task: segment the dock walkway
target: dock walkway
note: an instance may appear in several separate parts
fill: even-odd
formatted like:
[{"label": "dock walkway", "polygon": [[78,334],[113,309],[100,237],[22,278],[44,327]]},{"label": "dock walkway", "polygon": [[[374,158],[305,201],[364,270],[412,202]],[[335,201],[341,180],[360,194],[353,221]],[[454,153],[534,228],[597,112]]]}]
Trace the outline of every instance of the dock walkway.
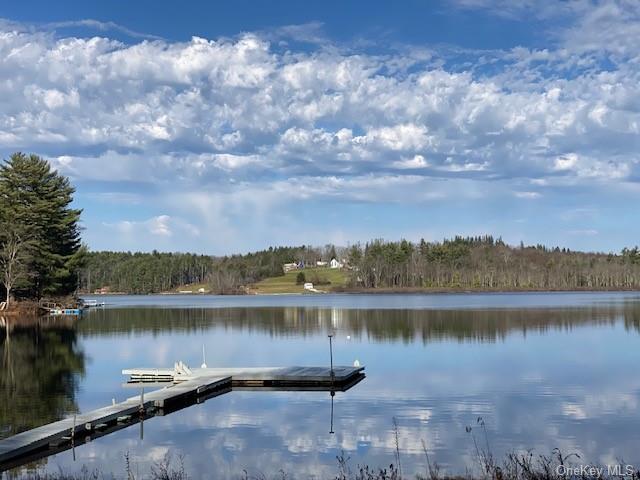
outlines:
[{"label": "dock walkway", "polygon": [[[70,448],[74,440],[81,438],[85,440],[94,433],[113,428],[118,425],[127,426],[135,417],[152,415],[163,412],[155,409],[165,409],[195,402],[201,397],[210,397],[214,392],[225,393],[231,390],[231,377],[202,376],[195,379],[129,398],[122,402],[68,418],[27,431],[23,432],[0,441],[0,472],[15,466],[12,460],[39,451],[45,450],[44,455],[35,455],[39,458]],[[58,450],[51,452],[46,452],[51,447]]]},{"label": "dock walkway", "polygon": [[179,362],[173,369],[140,368],[123,370],[123,374],[130,376],[127,386],[145,387],[167,385],[163,388],[129,398],[125,401],[52,423],[0,440],[0,472],[68,449],[156,415],[163,415],[236,389],[346,391],[364,378],[363,367],[305,367],[229,368],[201,368],[192,370]]}]

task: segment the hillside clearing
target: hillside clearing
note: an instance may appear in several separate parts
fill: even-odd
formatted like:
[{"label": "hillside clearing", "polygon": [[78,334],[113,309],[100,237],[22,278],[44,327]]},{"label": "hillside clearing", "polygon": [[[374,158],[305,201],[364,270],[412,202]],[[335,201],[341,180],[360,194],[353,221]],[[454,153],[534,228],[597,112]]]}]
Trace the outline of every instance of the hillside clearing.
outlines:
[{"label": "hillside clearing", "polygon": [[[349,276],[348,272],[341,269],[319,268],[307,268],[305,269],[292,271],[277,277],[267,278],[250,286],[251,293],[262,294],[295,293],[306,293],[302,285],[296,285],[297,276],[300,272],[304,273],[306,282],[314,283],[314,287],[319,290],[330,291],[338,287],[342,287],[346,286]],[[323,285],[317,283],[318,278],[322,282],[327,281],[331,283]]]}]

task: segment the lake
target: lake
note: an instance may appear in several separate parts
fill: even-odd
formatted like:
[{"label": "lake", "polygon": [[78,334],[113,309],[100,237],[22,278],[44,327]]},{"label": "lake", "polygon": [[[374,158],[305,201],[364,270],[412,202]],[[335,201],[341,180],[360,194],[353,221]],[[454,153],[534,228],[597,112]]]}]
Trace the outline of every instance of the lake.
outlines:
[{"label": "lake", "polygon": [[91,297],[109,303],[105,308],[88,311],[81,319],[9,322],[0,331],[2,355],[0,437],[112,403],[137,394],[138,390],[124,387],[121,369],[133,367],[170,367],[179,359],[192,366],[200,366],[204,344],[208,366],[258,366],[329,365],[328,333],[334,334],[334,363],[350,365],[357,359],[366,369],[366,378],[349,391],[335,394],[332,419],[329,392],[234,391],[164,417],[155,417],[145,422],[143,439],[138,424],[28,466],[45,471],[78,472],[82,465],[123,476],[127,452],[136,471],[142,474],[170,451],[176,465],[180,455],[191,478],[238,478],[243,475],[272,477],[283,471],[296,478],[333,478],[338,471],[337,456],[344,453],[353,469],[359,464],[385,466],[395,462],[397,432],[403,474],[425,473],[424,443],[431,459],[449,474],[478,470],[474,440],[498,457],[515,450],[549,455],[556,446],[565,454],[577,452],[585,462],[612,464],[622,460],[640,466],[640,293],[599,293],[446,294],[422,295],[124,296]]}]

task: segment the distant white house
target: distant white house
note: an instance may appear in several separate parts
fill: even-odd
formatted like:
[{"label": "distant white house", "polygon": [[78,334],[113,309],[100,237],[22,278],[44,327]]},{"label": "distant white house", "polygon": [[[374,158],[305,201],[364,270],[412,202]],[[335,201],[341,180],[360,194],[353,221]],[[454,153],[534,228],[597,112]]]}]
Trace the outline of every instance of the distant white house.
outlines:
[{"label": "distant white house", "polygon": [[[332,258],[330,262],[319,260],[315,262],[315,268],[324,268],[339,269],[344,268],[344,263],[339,261],[335,258]],[[283,270],[285,274],[292,271],[304,269],[305,265],[303,261],[296,263],[297,262],[283,264]],[[309,264],[310,267],[313,264]]]},{"label": "distant white house", "polygon": [[300,267],[299,266],[298,264],[294,262],[295,263],[286,263],[283,265],[283,269],[284,273],[290,272],[291,271],[296,270]]}]

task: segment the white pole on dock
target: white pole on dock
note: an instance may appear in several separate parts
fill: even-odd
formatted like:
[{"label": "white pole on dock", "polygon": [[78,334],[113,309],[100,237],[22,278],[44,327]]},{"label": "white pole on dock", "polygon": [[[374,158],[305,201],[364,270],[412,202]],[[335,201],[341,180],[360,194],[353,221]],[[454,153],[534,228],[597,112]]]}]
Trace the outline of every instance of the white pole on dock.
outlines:
[{"label": "white pole on dock", "polygon": [[205,350],[205,346],[203,343],[202,348],[203,362],[201,366],[202,369],[207,368],[206,359]]}]

